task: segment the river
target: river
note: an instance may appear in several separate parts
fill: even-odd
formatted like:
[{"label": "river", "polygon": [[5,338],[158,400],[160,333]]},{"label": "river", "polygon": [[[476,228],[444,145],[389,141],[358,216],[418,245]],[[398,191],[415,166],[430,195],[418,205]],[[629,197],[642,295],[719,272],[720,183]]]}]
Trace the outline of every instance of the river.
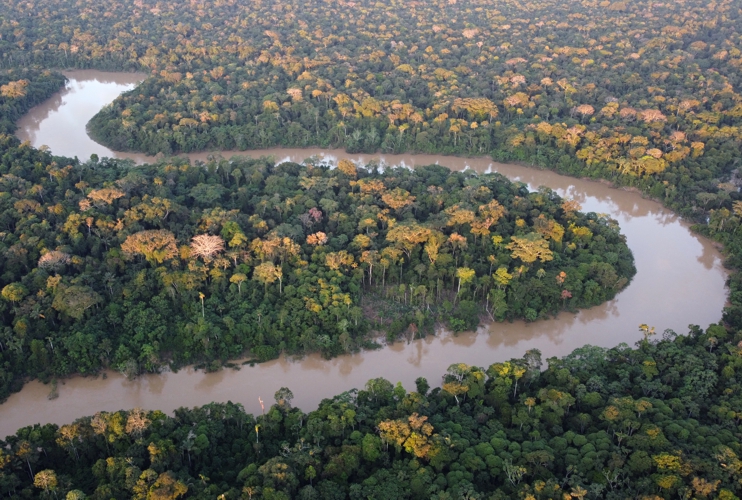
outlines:
[{"label": "river", "polygon": [[[413,343],[399,342],[382,349],[325,360],[315,354],[299,359],[282,358],[267,363],[210,373],[188,369],[127,380],[117,373],[107,373],[105,377],[75,377],[59,382],[59,399],[47,400],[51,388],[34,380],[0,406],[0,437],[14,432],[20,427],[38,422],[63,424],[92,413],[137,407],[170,411],[182,406],[198,406],[214,401],[241,402],[249,413],[260,412],[259,397],[268,402],[279,387],[288,386],[295,395],[294,404],[309,412],[323,399],[353,388],[362,388],[367,380],[382,376],[395,383],[399,381],[410,390],[421,375],[437,386],[448,366],[456,361],[486,367],[492,363],[522,356],[527,349],[540,348],[544,358],[565,355],[586,344],[611,347],[623,342],[631,345],[641,338],[638,326],[643,322],[662,332],[666,327],[685,334],[689,324],[707,325],[719,320],[726,300],[725,273],[720,255],[711,242],[692,233],[687,224],[670,211],[632,191],[613,189],[602,183],[576,179],[537,169],[496,163],[490,160],[424,155],[349,155],[340,151],[277,149],[239,154],[272,155],[278,160],[301,161],[311,156],[320,156],[332,162],[344,157],[361,163],[376,159],[387,164],[412,166],[439,163],[456,170],[496,171],[535,188],[544,185],[582,204],[583,210],[610,214],[620,225],[635,256],[637,274],[629,286],[612,301],[575,314],[562,312],[558,318],[530,323],[518,322],[480,326],[479,331],[455,335],[443,331]],[[86,159],[91,153],[147,161],[143,155],[117,154],[90,140],[85,130],[86,121],[118,94],[134,87],[142,75],[79,71],[66,73],[70,80],[67,88],[29,112],[21,121],[18,136],[36,147],[47,145],[56,153]],[[194,159],[206,159],[207,153],[189,155]]]}]

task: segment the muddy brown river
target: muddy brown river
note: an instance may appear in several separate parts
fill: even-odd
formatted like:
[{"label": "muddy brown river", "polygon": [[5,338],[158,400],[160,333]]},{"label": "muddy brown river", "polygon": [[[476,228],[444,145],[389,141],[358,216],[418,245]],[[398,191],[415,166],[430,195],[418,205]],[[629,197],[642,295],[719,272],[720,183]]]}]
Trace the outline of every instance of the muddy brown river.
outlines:
[{"label": "muddy brown river", "polygon": [[[92,413],[137,407],[170,411],[182,406],[194,406],[216,401],[241,402],[249,413],[260,412],[259,397],[270,402],[275,391],[285,385],[295,393],[294,403],[308,412],[323,399],[353,388],[361,388],[370,378],[383,377],[413,389],[415,377],[425,376],[435,386],[449,365],[457,361],[480,366],[522,356],[528,349],[539,348],[545,358],[564,355],[586,344],[611,347],[623,342],[632,345],[642,337],[637,326],[644,322],[660,331],[669,328],[685,334],[690,323],[704,327],[719,320],[726,300],[725,278],[720,255],[710,242],[690,232],[687,224],[657,203],[643,199],[637,193],[614,189],[597,182],[579,180],[527,167],[494,163],[490,160],[424,155],[349,155],[340,151],[278,149],[245,153],[253,156],[272,155],[278,160],[299,161],[317,155],[333,162],[345,157],[361,163],[376,159],[390,165],[414,166],[436,163],[455,169],[472,169],[478,172],[496,171],[535,188],[544,185],[581,203],[584,211],[606,213],[618,220],[634,254],[638,272],[629,286],[610,302],[575,314],[561,313],[558,318],[532,323],[519,322],[481,326],[477,331],[456,336],[444,331],[413,343],[399,342],[381,349],[327,360],[313,354],[300,359],[280,359],[252,367],[207,374],[190,368],[174,373],[145,376],[130,382],[116,373],[107,372],[107,378],[75,377],[59,382],[59,399],[47,400],[51,388],[34,380],[0,406],[0,437],[9,434],[26,425],[49,422],[62,424]],[[36,147],[48,145],[54,153],[86,159],[91,153],[147,161],[146,156],[115,153],[89,139],[84,126],[99,109],[143,79],[141,75],[80,71],[66,73],[70,79],[67,88],[37,107],[21,120],[18,136]],[[208,154],[196,154],[192,159],[205,159]]]}]

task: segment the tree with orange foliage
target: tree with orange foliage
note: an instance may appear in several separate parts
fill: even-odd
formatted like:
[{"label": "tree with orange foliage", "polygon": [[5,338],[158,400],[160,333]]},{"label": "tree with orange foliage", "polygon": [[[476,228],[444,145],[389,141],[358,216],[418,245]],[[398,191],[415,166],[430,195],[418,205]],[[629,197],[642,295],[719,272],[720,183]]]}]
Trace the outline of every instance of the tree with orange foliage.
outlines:
[{"label": "tree with orange foliage", "polygon": [[502,217],[508,212],[497,200],[493,199],[485,205],[479,205],[479,214],[483,217],[487,218],[491,220],[491,225],[496,225],[501,217]]},{"label": "tree with orange foliage", "polygon": [[463,250],[467,248],[468,244],[466,237],[454,232],[448,238],[447,242],[451,247],[453,256],[455,259],[457,266],[458,264],[458,258],[456,254],[456,250]]},{"label": "tree with orange foliage", "polygon": [[582,208],[580,204],[575,200],[564,200],[561,206],[567,217],[571,217],[574,213],[578,211]]},{"label": "tree with orange foliage", "polygon": [[345,175],[351,178],[355,179],[357,176],[357,169],[354,163],[349,160],[345,159],[341,159],[338,163],[337,167],[338,171],[342,172]]},{"label": "tree with orange foliage", "polygon": [[319,232],[308,235],[306,240],[307,244],[314,246],[321,246],[327,243],[328,239],[327,235],[323,232]]}]

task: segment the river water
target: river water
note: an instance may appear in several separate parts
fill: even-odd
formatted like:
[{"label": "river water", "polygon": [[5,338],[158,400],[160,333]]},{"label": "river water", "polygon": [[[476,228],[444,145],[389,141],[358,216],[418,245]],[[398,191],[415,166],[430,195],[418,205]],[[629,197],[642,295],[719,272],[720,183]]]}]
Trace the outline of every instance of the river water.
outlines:
[{"label": "river water", "polygon": [[[58,399],[47,400],[50,388],[34,380],[0,406],[0,437],[14,432],[20,427],[38,422],[67,423],[83,415],[136,407],[171,411],[179,407],[203,405],[212,401],[242,402],[249,413],[260,412],[259,397],[268,402],[279,387],[288,386],[295,395],[294,404],[309,412],[323,399],[353,388],[362,388],[367,380],[380,376],[414,389],[414,379],[423,376],[436,386],[450,363],[461,362],[485,367],[492,363],[522,356],[527,349],[540,348],[545,358],[565,355],[586,344],[611,347],[623,342],[631,345],[642,338],[637,326],[644,322],[661,332],[668,327],[685,334],[690,323],[704,327],[719,320],[726,300],[725,278],[720,255],[710,242],[696,235],[675,214],[633,192],[614,189],[602,183],[580,180],[521,166],[499,164],[489,160],[425,155],[349,155],[343,152],[312,149],[277,149],[239,154],[272,155],[278,160],[300,161],[315,155],[333,162],[345,157],[358,162],[382,161],[387,164],[412,166],[439,163],[456,170],[496,171],[535,188],[544,185],[581,203],[584,211],[606,213],[617,219],[635,257],[638,272],[631,284],[612,301],[578,313],[561,313],[558,318],[531,323],[519,322],[481,326],[478,331],[456,335],[443,331],[413,343],[399,342],[379,350],[325,360],[315,354],[296,360],[283,357],[271,362],[207,374],[190,368],[129,381],[116,373],[107,373],[106,378],[76,377],[60,382]],[[67,73],[70,81],[66,89],[29,112],[21,121],[18,136],[36,147],[47,145],[56,153],[86,159],[91,154],[131,158],[139,162],[148,160],[143,155],[117,154],[89,140],[84,127],[96,111],[142,79],[141,75],[81,71]],[[209,154],[190,155],[194,159],[205,159]]]}]

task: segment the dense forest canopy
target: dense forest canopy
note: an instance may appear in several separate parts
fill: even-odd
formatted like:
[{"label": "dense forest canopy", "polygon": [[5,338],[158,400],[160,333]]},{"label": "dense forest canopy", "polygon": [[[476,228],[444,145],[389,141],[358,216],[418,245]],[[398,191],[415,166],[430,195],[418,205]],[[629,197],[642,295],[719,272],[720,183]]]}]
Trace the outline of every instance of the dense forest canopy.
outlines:
[{"label": "dense forest canopy", "polygon": [[[445,1],[429,2],[218,2],[208,5],[195,2],[51,2],[8,5],[0,28],[4,65],[35,64],[60,67],[147,68],[152,74],[140,87],[117,100],[94,119],[95,138],[117,149],[141,150],[152,154],[209,149],[245,149],[278,145],[335,145],[355,151],[404,151],[487,153],[499,148],[512,157],[554,163],[596,174],[642,178],[655,175],[675,186],[718,175],[731,158],[733,144],[740,139],[742,100],[737,92],[742,56],[738,32],[739,6],[736,2],[555,2]],[[676,196],[657,189],[656,195]],[[714,159],[700,159],[710,151]]]},{"label": "dense forest canopy", "polygon": [[[33,64],[62,67],[147,68],[152,74],[139,88],[122,97],[93,120],[96,138],[114,148],[166,153],[210,149],[244,149],[282,145],[342,146],[354,151],[404,151],[488,153],[498,148],[512,158],[530,159],[605,176],[656,177],[674,186],[719,175],[731,158],[734,143],[739,141],[742,100],[737,92],[742,56],[738,32],[739,6],[738,2],[556,2],[439,1],[433,2],[218,2],[208,5],[196,2],[46,2],[7,6],[1,27],[4,65]],[[657,187],[655,195],[677,196]]]},{"label": "dense forest canopy", "polygon": [[[90,1],[6,2],[0,3],[0,65],[5,67],[88,68],[148,71],[149,77],[136,89],[123,95],[93,119],[90,130],[97,140],[114,148],[165,153],[204,150],[240,150],[276,146],[337,146],[352,151],[407,151],[493,155],[496,159],[525,161],[572,175],[609,179],[616,184],[635,186],[685,216],[705,224],[711,220],[720,240],[733,238],[742,213],[736,172],[740,147],[742,39],[739,32],[740,1],[675,1],[497,2],[475,0],[420,2],[303,2],[123,2],[104,4]],[[735,276],[725,321],[742,327],[742,292]]]},{"label": "dense forest canopy", "polygon": [[130,376],[159,370],[163,364],[209,363],[215,368],[246,353],[260,362],[281,354],[322,351],[327,357],[373,345],[365,334],[372,330],[385,332],[391,341],[401,334],[410,339],[432,331],[435,321],[447,323],[455,330],[474,329],[483,315],[496,320],[522,318],[533,321],[567,308],[588,307],[612,298],[635,273],[632,256],[615,221],[603,215],[580,213],[577,202],[562,199],[545,187],[536,193],[497,174],[454,173],[439,165],[415,169],[360,167],[345,159],[335,168],[309,161],[304,165],[238,157],[193,165],[180,159],[137,167],[128,162],[93,158],[83,164],[36,150],[7,135],[1,140],[5,154],[0,160],[0,250],[5,258],[0,261],[2,396],[28,376],[50,378],[74,373],[93,374],[109,366]]},{"label": "dense forest canopy", "polygon": [[33,106],[41,103],[65,84],[66,78],[59,73],[46,70],[44,71],[29,69],[15,69],[11,70],[0,71],[0,134],[12,134],[16,129],[16,122]]},{"label": "dense forest canopy", "polygon": [[[313,349],[332,355],[372,345],[364,334],[376,328],[392,337],[424,335],[439,320],[458,330],[476,325],[480,315],[535,320],[568,307],[588,306],[612,297],[634,274],[632,258],[614,222],[560,199],[546,188],[534,193],[499,176],[452,173],[434,165],[413,171],[341,164],[335,170],[316,163],[275,165],[268,159],[215,158],[204,165],[165,159],[147,167],[95,157],[81,163],[31,148],[10,136],[17,117],[61,86],[65,78],[49,69],[77,68],[148,71],[144,83],[101,111],[90,124],[94,137],[113,148],[159,153],[318,145],[364,151],[484,154],[636,187],[697,222],[697,229],[725,244],[731,266],[742,265],[742,198],[739,193],[742,45],[739,1],[558,1],[306,2],[1,1],[0,9],[0,228],[2,315],[0,391],[16,390],[27,375],[47,378],[114,367],[131,375],[170,363],[203,362],[216,369],[222,360],[249,351],[254,360]],[[22,429],[0,446],[0,493],[9,497],[124,498],[554,498],[737,498],[742,493],[741,394],[736,371],[742,368],[742,275],[730,277],[730,301],[721,324],[652,340],[653,327],[641,325],[646,337],[636,348],[583,348],[541,370],[539,353],[484,368],[453,364],[433,392],[422,378],[413,393],[382,379],[327,401],[308,415],[292,407],[288,388],[276,394],[276,405],[256,418],[231,403],[177,411],[174,417],[138,410],[96,415],[59,428],[51,425]]]},{"label": "dense forest canopy", "polygon": [[177,410],[173,416],[138,409],[96,414],[60,427],[53,425],[27,427],[0,443],[0,493],[16,498],[39,496],[73,499],[291,499],[478,499],[642,499],[681,498],[735,500],[742,490],[742,450],[740,446],[741,388],[735,372],[742,368],[742,335],[731,336],[717,324],[704,331],[694,326],[686,337],[667,331],[660,340],[646,338],[634,350],[625,345],[610,349],[586,346],[561,359],[551,358],[543,373],[539,351],[530,351],[523,357],[481,368],[458,364],[451,365],[443,377],[443,386],[430,391],[429,382],[420,378],[411,392],[382,378],[369,381],[364,388],[322,401],[318,409],[307,414],[292,406],[291,388],[283,388],[275,394],[276,403],[257,416],[246,414],[241,405],[215,403],[199,408]]}]

